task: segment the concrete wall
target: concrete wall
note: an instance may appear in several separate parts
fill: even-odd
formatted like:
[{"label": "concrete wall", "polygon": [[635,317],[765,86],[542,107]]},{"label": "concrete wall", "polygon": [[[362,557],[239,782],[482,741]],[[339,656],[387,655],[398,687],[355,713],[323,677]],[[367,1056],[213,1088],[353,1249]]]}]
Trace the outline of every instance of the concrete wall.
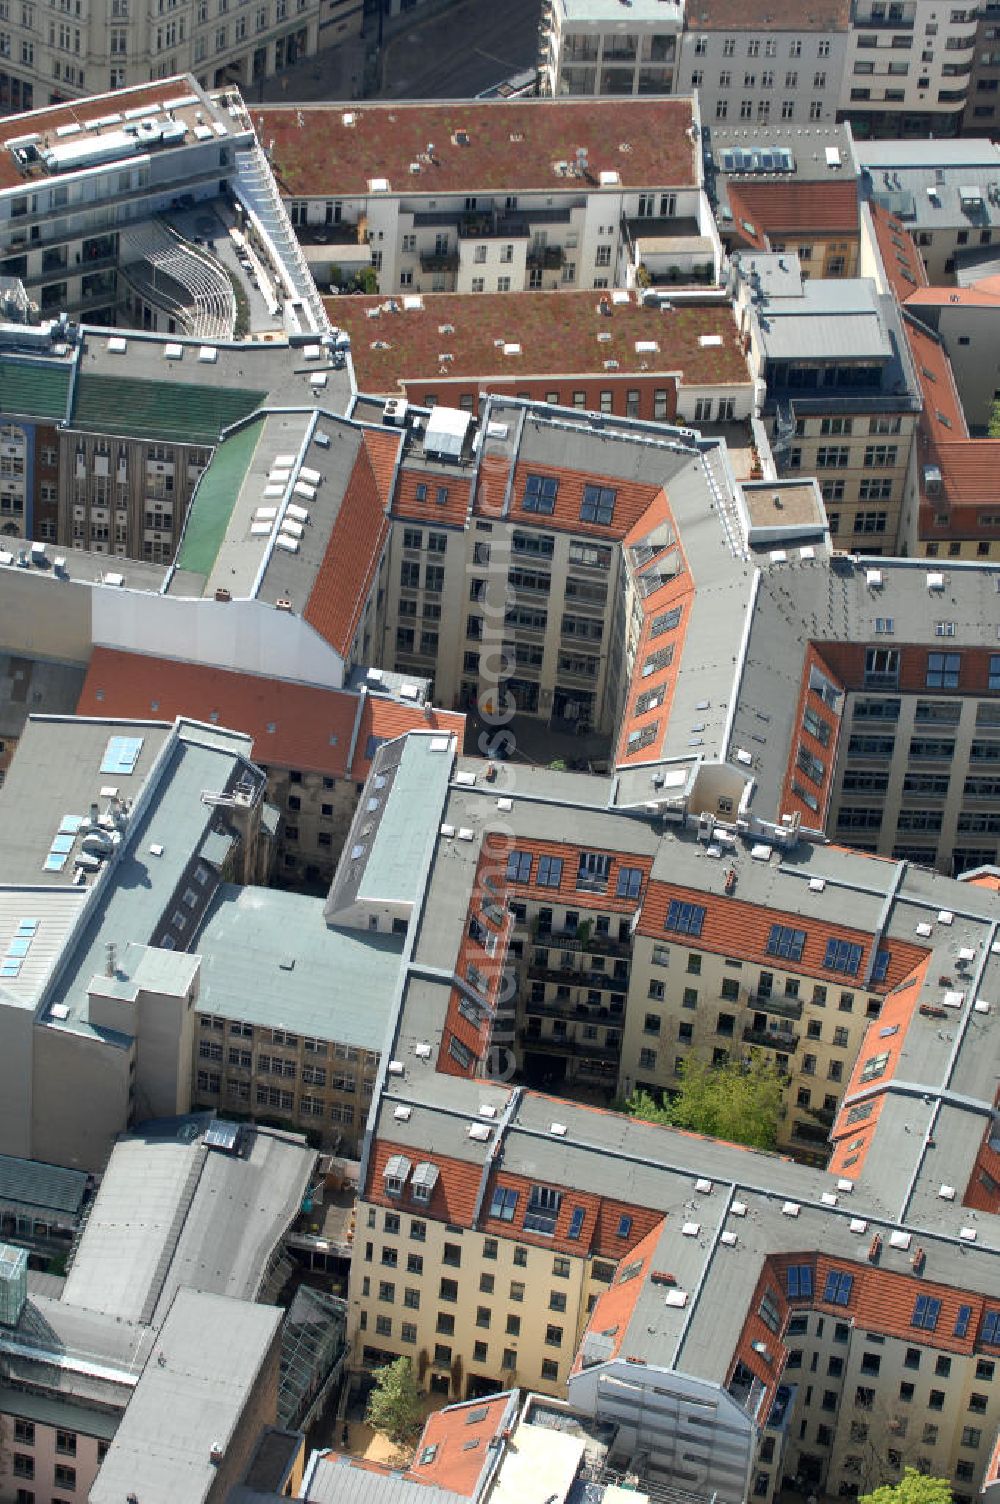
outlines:
[{"label": "concrete wall", "polygon": [[230,669],[338,688],[343,684],[343,662],[333,649],[301,618],[254,601],[221,602],[158,596],[122,589],[103,588],[94,591],[93,644],[213,665],[224,663]]},{"label": "concrete wall", "polygon": [[6,568],[0,576],[0,649],[17,653],[24,652],[26,640],[26,623],[30,622],[31,650],[37,656],[84,664],[89,661],[92,644],[91,625],[92,588],[80,582],[56,579],[50,571]]},{"label": "concrete wall", "polygon": [[30,1157],[76,1169],[99,1171],[106,1165],[115,1137],[128,1127],[130,1114],[130,1073],[133,1051],[70,1030],[44,1025],[35,1028],[33,1068],[33,1089]]},{"label": "concrete wall", "polygon": [[2,1045],[0,1052],[0,1153],[31,1158],[32,1066],[32,1041],[34,1022],[32,1008],[7,1005],[0,1008],[0,1038]]}]

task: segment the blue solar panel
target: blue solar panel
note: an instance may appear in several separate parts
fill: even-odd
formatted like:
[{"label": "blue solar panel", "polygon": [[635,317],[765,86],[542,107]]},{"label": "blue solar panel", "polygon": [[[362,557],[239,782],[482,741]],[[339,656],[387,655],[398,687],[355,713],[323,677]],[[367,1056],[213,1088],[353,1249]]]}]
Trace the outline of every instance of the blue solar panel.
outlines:
[{"label": "blue solar panel", "polygon": [[50,849],[52,853],[57,854],[68,855],[72,848],[74,843],[75,837],[68,834],[59,834],[53,840]]},{"label": "blue solar panel", "polygon": [[66,865],[67,857],[50,851],[43,864],[43,870],[50,872],[61,872]]}]

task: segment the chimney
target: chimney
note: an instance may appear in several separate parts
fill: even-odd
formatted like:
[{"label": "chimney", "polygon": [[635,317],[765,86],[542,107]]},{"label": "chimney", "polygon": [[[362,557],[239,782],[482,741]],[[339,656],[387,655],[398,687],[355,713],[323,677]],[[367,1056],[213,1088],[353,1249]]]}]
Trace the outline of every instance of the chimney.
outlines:
[{"label": "chimney", "polygon": [[117,976],[117,950],[114,942],[109,942],[106,946],[106,977],[113,979]]}]

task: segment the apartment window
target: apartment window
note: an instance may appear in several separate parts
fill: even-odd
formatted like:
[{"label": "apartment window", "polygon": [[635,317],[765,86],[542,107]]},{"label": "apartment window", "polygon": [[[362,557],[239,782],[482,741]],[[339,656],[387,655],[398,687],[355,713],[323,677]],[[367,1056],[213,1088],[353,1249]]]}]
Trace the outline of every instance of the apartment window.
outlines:
[{"label": "apartment window", "polygon": [[961,657],[959,653],[928,652],[926,683],[927,688],[958,688],[959,684]]},{"label": "apartment window", "polygon": [[72,1491],[76,1489],[76,1469],[70,1465],[56,1464],[54,1471],[54,1479],[56,1486],[65,1488]]}]

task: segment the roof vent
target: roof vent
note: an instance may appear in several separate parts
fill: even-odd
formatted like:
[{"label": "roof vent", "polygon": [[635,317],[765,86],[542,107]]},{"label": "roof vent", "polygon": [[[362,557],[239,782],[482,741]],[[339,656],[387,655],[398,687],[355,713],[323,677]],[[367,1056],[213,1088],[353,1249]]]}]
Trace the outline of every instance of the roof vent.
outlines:
[{"label": "roof vent", "polygon": [[404,1075],[404,1067],[403,1062],[396,1060],[390,1060],[388,1067],[388,1073],[393,1076],[400,1077]]},{"label": "roof vent", "polygon": [[394,1110],[394,1120],[404,1122],[409,1120],[412,1114],[412,1108],[408,1105],[398,1104]]},{"label": "roof vent", "polygon": [[897,1230],[891,1233],[889,1240],[891,1246],[898,1249],[908,1249],[911,1241],[911,1235],[910,1233]]},{"label": "roof vent", "polygon": [[712,1193],[713,1189],[713,1183],[710,1179],[700,1178],[695,1181],[695,1188],[696,1192],[707,1195]]},{"label": "roof vent", "polygon": [[430,1057],[431,1053],[431,1046],[425,1042],[420,1042],[415,1045],[414,1052],[417,1058],[422,1059],[426,1059]]},{"label": "roof vent", "polygon": [[927,573],[926,584],[928,591],[943,591],[945,582],[943,573],[936,571],[932,571]]},{"label": "roof vent", "polygon": [[723,1231],[720,1236],[720,1241],[727,1246],[736,1246],[738,1239],[736,1233],[731,1231]]},{"label": "roof vent", "polygon": [[550,1133],[555,1136],[564,1137],[567,1132],[567,1125],[559,1122],[553,1122],[550,1126]]},{"label": "roof vent", "polygon": [[837,1191],[848,1194],[852,1193],[854,1189],[853,1181],[845,1178],[840,1178],[837,1182]]},{"label": "roof vent", "polygon": [[682,1225],[681,1232],[684,1237],[697,1237],[700,1232],[700,1223],[696,1222],[686,1222]]},{"label": "roof vent", "polygon": [[800,1204],[790,1201],[785,1201],[782,1207],[782,1215],[789,1217],[797,1217],[800,1212]]},{"label": "roof vent", "polygon": [[[275,603],[275,609],[282,612],[291,613],[292,609],[292,601],[286,597],[279,597]],[[280,536],[278,541],[281,541]]]},{"label": "roof vent", "polygon": [[734,1201],[730,1208],[731,1215],[739,1217],[745,1217],[747,1213],[747,1209],[746,1204],[738,1201]]},{"label": "roof vent", "polygon": [[867,1220],[859,1218],[851,1218],[849,1224],[849,1230],[856,1234],[864,1234],[867,1229]]},{"label": "roof vent", "polygon": [[482,1142],[488,1141],[491,1135],[491,1128],[485,1123],[474,1123],[469,1125],[467,1132],[470,1138]]}]

